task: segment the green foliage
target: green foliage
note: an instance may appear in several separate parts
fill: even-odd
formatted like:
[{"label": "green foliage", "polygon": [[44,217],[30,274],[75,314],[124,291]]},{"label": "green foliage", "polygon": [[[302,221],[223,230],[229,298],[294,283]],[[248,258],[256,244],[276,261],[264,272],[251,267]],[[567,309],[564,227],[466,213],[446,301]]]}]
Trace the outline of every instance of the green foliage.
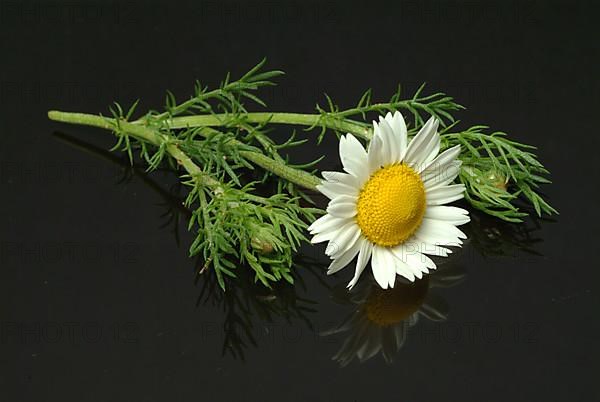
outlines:
[{"label": "green foliage", "polygon": [[164,119],[186,114],[213,114],[217,112],[222,112],[234,114],[247,113],[243,100],[249,100],[266,107],[265,103],[257,96],[253,92],[260,88],[275,85],[270,79],[283,75],[282,71],[275,70],[271,71],[261,71],[266,61],[265,58],[236,81],[231,81],[229,72],[216,90],[209,90],[198,81],[196,81],[193,97],[186,101],[179,104],[171,92],[167,92],[165,103],[165,111],[161,113],[149,113],[148,120],[153,121],[164,122]]},{"label": "green foliage", "polygon": [[539,161],[533,151],[535,147],[510,140],[504,132],[483,133],[487,126],[475,126],[457,133],[446,133],[441,136],[447,147],[461,144],[462,150],[460,157],[463,163],[459,178],[460,182],[464,183],[467,189],[465,197],[474,207],[483,211],[488,214],[510,222],[521,222],[523,217],[529,215],[518,206],[519,197],[529,202],[534,208],[537,215],[558,213],[536,191],[540,184],[551,183],[545,176],[550,174]]},{"label": "green foliage", "polygon": [[[466,185],[465,198],[473,207],[508,222],[520,222],[527,214],[522,202],[532,206],[538,216],[557,213],[539,194],[539,184],[549,183],[548,172],[537,159],[534,147],[513,141],[501,132],[486,133],[486,126],[476,126],[460,131],[454,114],[464,108],[442,92],[425,95],[423,85],[411,96],[405,98],[400,86],[387,102],[373,103],[371,90],[367,90],[353,108],[341,110],[327,94],[325,107],[316,105],[316,114],[250,112],[246,103],[267,106],[256,91],[275,84],[272,80],[282,75],[282,71],[263,71],[264,60],[237,80],[231,80],[229,73],[216,89],[211,89],[197,82],[192,97],[179,103],[171,92],[166,93],[164,111],[150,111],[133,120],[138,101],[126,111],[117,103],[111,108],[112,118],[77,113],[49,112],[50,119],[111,129],[118,139],[114,149],[126,153],[133,164],[137,154],[150,171],[166,166],[174,170],[185,169],[184,182],[191,189],[185,204],[194,211],[188,225],[197,235],[189,250],[192,256],[201,256],[205,262],[200,272],[213,270],[220,286],[225,289],[225,277],[236,277],[241,263],[254,271],[254,280],[268,287],[282,279],[292,283],[292,259],[300,244],[306,240],[306,227],[322,210],[307,206],[311,201],[305,189],[314,190],[319,180],[313,175],[315,167],[322,157],[299,165],[292,165],[286,157],[294,147],[304,144],[308,139],[297,139],[295,130],[284,143],[276,143],[270,135],[276,124],[304,126],[305,131],[317,130],[316,143],[328,132],[339,134],[351,133],[366,141],[372,137],[371,118],[400,109],[407,119],[409,135],[414,135],[431,115],[439,118],[442,128],[442,149],[460,144],[462,165],[458,180]],[[268,185],[274,190],[272,196],[262,197],[257,195],[256,187]]]},{"label": "green foliage", "polygon": [[255,271],[255,278],[269,288],[270,283],[284,279],[289,282],[293,282],[290,270],[292,263],[292,255],[306,238],[305,233],[306,226],[305,221],[312,221],[320,210],[311,208],[300,207],[296,198],[291,198],[284,194],[276,194],[267,198],[251,195],[253,189],[251,184],[238,189],[228,185],[223,185],[215,189],[201,184],[200,180],[190,177],[187,182],[192,188],[186,200],[186,206],[198,205],[189,222],[189,230],[197,228],[197,236],[190,248],[190,256],[201,255],[205,262],[205,268],[212,266],[221,287],[225,287],[224,276],[235,277],[235,271],[239,263],[246,264]]},{"label": "green foliage", "polygon": [[[354,108],[341,110],[326,93],[327,109],[317,105],[316,109],[320,114],[320,119],[312,128],[320,125],[321,131],[318,138],[320,142],[333,121],[337,123],[332,125],[342,128],[347,128],[349,122],[360,129],[354,133],[364,137],[362,129],[371,134],[372,128],[370,118],[398,110],[402,110],[412,115],[414,123],[413,127],[421,127],[429,116],[436,116],[443,127],[455,121],[451,113],[465,108],[455,102],[452,98],[440,92],[425,96],[422,94],[426,84],[422,84],[418,89],[409,99],[402,99],[403,93],[401,85],[398,85],[396,92],[392,95],[388,102],[372,103],[372,89],[365,91]],[[346,134],[336,129],[337,135]],[[359,117],[362,121],[350,120]]]}]

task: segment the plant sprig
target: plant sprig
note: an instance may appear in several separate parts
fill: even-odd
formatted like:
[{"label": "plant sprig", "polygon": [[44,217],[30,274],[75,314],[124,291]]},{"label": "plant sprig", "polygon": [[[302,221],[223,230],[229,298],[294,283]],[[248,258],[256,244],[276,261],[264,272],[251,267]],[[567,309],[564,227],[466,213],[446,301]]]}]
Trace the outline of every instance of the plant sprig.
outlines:
[{"label": "plant sprig", "polygon": [[[254,280],[268,287],[280,280],[293,282],[292,259],[300,244],[306,240],[306,225],[323,211],[304,204],[311,201],[307,190],[315,190],[320,181],[313,170],[323,156],[299,165],[291,164],[287,158],[291,149],[306,142],[306,138],[298,139],[294,130],[287,141],[276,143],[269,134],[279,124],[301,126],[306,132],[318,131],[314,138],[318,144],[327,133],[342,134],[351,133],[368,143],[373,134],[370,118],[400,109],[408,118],[409,135],[415,135],[430,115],[439,118],[441,126],[442,149],[460,144],[462,165],[458,180],[466,185],[465,199],[475,208],[505,221],[520,222],[528,213],[522,206],[522,200],[532,206],[537,215],[558,213],[539,193],[539,185],[550,182],[547,178],[549,173],[537,159],[534,147],[511,140],[506,134],[478,125],[459,131],[455,113],[465,108],[443,93],[424,94],[424,85],[406,99],[400,86],[387,102],[373,103],[371,90],[367,90],[353,108],[341,110],[327,94],[325,106],[316,105],[315,113],[263,112],[249,111],[248,102],[264,108],[267,104],[258,96],[258,90],[275,84],[273,80],[284,73],[278,70],[263,71],[264,60],[235,81],[228,75],[215,90],[196,82],[193,96],[179,103],[171,92],[167,92],[164,110],[148,112],[134,119],[138,101],[126,110],[116,103],[111,109],[112,117],[54,111],[48,112],[51,119],[69,123],[89,125],[111,130],[118,138],[114,149],[126,153],[132,163],[139,157],[150,171],[166,166],[175,170],[183,169],[182,181],[191,188],[185,204],[193,211],[188,227],[197,234],[190,248],[190,254],[202,256],[204,264],[199,271],[213,270],[221,287],[225,287],[225,277],[235,277],[237,267],[242,263],[254,270]],[[265,197],[257,195],[256,185],[274,183],[274,195]]]}]

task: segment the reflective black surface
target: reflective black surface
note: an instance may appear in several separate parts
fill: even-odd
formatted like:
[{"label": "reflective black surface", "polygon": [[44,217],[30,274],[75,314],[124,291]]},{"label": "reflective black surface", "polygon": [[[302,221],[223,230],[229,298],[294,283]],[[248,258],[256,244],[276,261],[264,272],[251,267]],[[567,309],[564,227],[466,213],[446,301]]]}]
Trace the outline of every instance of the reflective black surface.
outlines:
[{"label": "reflective black surface", "polygon": [[[598,138],[594,111],[598,101],[598,32],[593,5],[583,2],[504,2],[482,4],[453,2],[400,2],[394,6],[314,2],[236,4],[215,2],[91,4],[1,2],[1,144],[0,400],[154,401],[229,400],[352,401],[389,400],[426,401],[592,401],[600,398],[595,382],[599,353],[595,343],[599,330],[596,256],[599,216],[596,200]],[[373,287],[368,274],[352,294],[343,291],[351,270],[329,278],[324,273],[323,247],[305,247],[297,260],[296,286],[279,286],[269,292],[243,276],[223,294],[210,275],[197,275],[199,261],[188,258],[187,210],[180,205],[184,192],[171,172],[145,173],[143,168],[130,168],[121,155],[106,152],[114,140],[104,131],[51,123],[44,115],[49,108],[103,113],[114,99],[127,104],[140,97],[142,109],[160,108],[166,88],[185,98],[197,77],[215,86],[228,70],[237,75],[264,56],[288,74],[279,87],[268,90],[265,97],[272,109],[310,111],[325,91],[344,107],[354,104],[366,88],[373,87],[376,98],[387,98],[401,81],[409,92],[426,80],[432,90],[446,91],[469,108],[459,116],[467,124],[486,123],[538,148],[540,158],[552,172],[554,183],[544,189],[561,216],[512,226],[473,212],[466,246],[442,263],[438,272],[415,284],[401,284],[388,295]],[[291,156],[302,162],[326,153],[321,169],[338,168],[336,140],[328,137],[318,149],[307,147]],[[284,126],[274,134],[283,139],[290,131]]]}]

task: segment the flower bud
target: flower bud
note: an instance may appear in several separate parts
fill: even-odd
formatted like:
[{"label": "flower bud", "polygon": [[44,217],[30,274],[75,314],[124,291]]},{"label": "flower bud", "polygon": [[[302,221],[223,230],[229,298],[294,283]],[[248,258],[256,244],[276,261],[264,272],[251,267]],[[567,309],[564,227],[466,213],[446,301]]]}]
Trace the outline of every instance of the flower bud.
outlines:
[{"label": "flower bud", "polygon": [[273,237],[268,227],[263,226],[258,228],[254,232],[251,238],[251,247],[256,250],[261,254],[270,254],[274,248],[272,242]]},{"label": "flower bud", "polygon": [[507,187],[508,180],[503,173],[500,172],[496,170],[491,170],[485,173],[485,180],[492,185],[497,188],[506,191]]}]

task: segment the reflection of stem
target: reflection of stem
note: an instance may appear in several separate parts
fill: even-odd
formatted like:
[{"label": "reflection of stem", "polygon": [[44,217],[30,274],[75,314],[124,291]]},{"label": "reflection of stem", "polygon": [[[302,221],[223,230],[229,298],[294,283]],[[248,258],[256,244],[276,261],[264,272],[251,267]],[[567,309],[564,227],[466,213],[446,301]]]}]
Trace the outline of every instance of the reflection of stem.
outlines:
[{"label": "reflection of stem", "polygon": [[166,222],[160,226],[161,228],[169,226],[172,222],[173,226],[171,230],[175,239],[176,244],[180,246],[180,240],[179,227],[180,219],[189,219],[193,213],[184,205],[184,199],[175,195],[171,192],[166,190],[148,175],[147,171],[135,165],[131,165],[128,160],[118,157],[114,154],[102,148],[98,147],[74,137],[55,131],[54,136],[71,146],[84,151],[121,167],[127,172],[133,174],[146,185],[153,190],[163,198],[168,209],[161,217],[167,217]]},{"label": "reflection of stem", "polygon": [[72,146],[81,149],[87,152],[121,166],[131,171],[147,185],[155,191],[171,205],[175,209],[189,217],[191,215],[191,211],[183,205],[183,200],[175,196],[161,187],[160,185],[149,177],[145,170],[139,168],[134,165],[130,165],[129,162],[122,159],[109,152],[104,149],[80,140],[76,138],[62,133],[57,132],[53,135]]}]

